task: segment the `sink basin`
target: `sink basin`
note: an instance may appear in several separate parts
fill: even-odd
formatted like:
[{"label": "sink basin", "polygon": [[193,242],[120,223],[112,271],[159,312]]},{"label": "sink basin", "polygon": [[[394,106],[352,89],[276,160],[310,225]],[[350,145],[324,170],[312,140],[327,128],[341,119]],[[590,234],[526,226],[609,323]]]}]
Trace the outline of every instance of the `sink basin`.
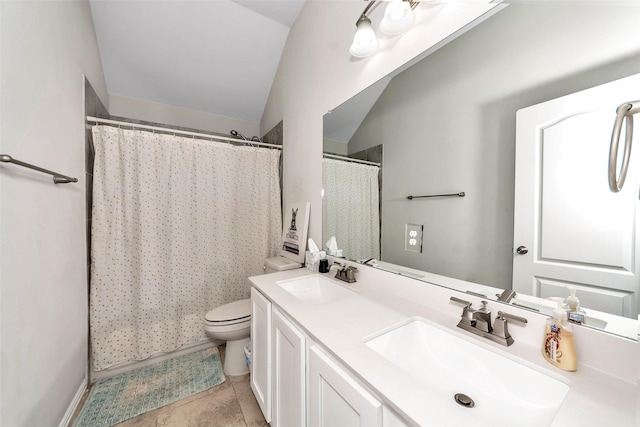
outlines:
[{"label": "sink basin", "polygon": [[[421,382],[432,393],[444,398],[442,410],[465,411],[462,415],[469,416],[479,424],[497,426],[549,426],[570,388],[567,384],[555,378],[496,353],[439,328],[420,318],[414,318],[392,330],[366,341],[366,345]],[[453,398],[460,393],[472,399],[475,405],[470,408],[465,397]]]},{"label": "sink basin", "polygon": [[275,282],[282,288],[297,298],[308,304],[322,304],[332,302],[353,295],[354,292],[342,286],[327,278],[317,275],[314,275],[305,277]]}]

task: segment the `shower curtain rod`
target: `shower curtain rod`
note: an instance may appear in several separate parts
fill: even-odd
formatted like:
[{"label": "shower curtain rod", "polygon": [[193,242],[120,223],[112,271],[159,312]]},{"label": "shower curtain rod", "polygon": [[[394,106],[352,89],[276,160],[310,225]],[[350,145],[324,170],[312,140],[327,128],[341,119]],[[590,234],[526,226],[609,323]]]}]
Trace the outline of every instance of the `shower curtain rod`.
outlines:
[{"label": "shower curtain rod", "polygon": [[175,129],[152,126],[120,121],[98,118],[91,116],[87,116],[87,123],[91,124],[94,123],[100,123],[104,124],[122,126],[138,128],[148,130],[154,130],[176,134],[219,140],[225,142],[232,142],[278,149],[282,149],[281,145],[256,142],[240,139],[208,134],[185,131]]},{"label": "shower curtain rod", "polygon": [[348,157],[331,154],[325,153],[323,153],[323,157],[354,162],[354,163],[358,163],[380,167],[381,163],[366,161]]}]

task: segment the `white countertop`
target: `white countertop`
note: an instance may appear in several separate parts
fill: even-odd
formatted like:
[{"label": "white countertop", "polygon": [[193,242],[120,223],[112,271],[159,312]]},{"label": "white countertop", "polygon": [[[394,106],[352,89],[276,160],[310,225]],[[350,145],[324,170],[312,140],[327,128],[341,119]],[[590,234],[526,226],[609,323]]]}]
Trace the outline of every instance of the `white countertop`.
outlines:
[{"label": "white countertop", "polygon": [[[319,305],[306,304],[276,284],[277,281],[315,274],[305,268],[249,278],[256,288],[269,298],[278,308],[294,320],[315,341],[321,344],[387,404],[408,420],[420,425],[458,425],[463,422],[469,425],[479,425],[471,411],[456,404],[453,399],[432,398],[423,383],[365,345],[366,339],[416,316],[423,317],[445,328],[451,333],[537,369],[565,382],[571,387],[552,425],[556,427],[576,425],[630,427],[636,425],[636,377],[626,381],[588,366],[580,365],[577,372],[566,372],[549,365],[541,355],[540,348],[531,344],[533,340],[517,337],[526,335],[515,327],[511,332],[516,341],[512,346],[505,347],[456,328],[462,307],[438,311],[425,302],[425,292],[429,292],[428,285],[420,288],[421,295],[402,285],[406,279],[389,276],[373,279],[368,276],[351,285],[333,279],[333,273],[321,275],[355,291],[354,295],[332,302]],[[626,344],[620,348],[634,350],[632,355],[624,355],[623,360],[635,360],[635,347]],[[448,294],[455,295],[455,291],[446,290]],[[443,292],[434,288],[433,293]],[[517,419],[511,425],[518,425]]]},{"label": "white countertop", "polygon": [[[457,290],[461,292],[473,292],[489,296],[500,294],[504,289],[492,287],[485,285],[453,278],[428,272],[406,267],[401,267],[381,261],[377,261],[375,268],[381,269],[382,271],[393,272],[432,284],[439,284],[448,288]],[[580,307],[585,310],[588,318],[598,320],[607,324],[601,330],[617,335],[628,338],[637,339],[639,325],[637,320],[611,314],[584,307]],[[556,303],[546,299],[522,294],[518,294],[512,303],[518,303],[525,307],[537,309],[542,313],[551,316],[553,311],[556,307]]]}]

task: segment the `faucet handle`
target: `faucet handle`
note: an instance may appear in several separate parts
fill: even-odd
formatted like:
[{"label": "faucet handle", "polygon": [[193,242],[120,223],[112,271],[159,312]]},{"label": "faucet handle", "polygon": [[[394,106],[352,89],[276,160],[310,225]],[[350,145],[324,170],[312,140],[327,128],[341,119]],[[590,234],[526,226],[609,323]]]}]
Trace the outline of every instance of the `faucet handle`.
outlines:
[{"label": "faucet handle", "polygon": [[471,302],[457,298],[458,297],[451,296],[450,299],[452,301],[465,305],[465,308],[470,308],[472,304]]},{"label": "faucet handle", "polygon": [[503,311],[498,311],[497,314],[498,318],[502,320],[511,320],[520,322],[525,324],[529,322],[528,321],[527,319],[523,317],[502,312]]},{"label": "faucet handle", "polygon": [[498,311],[497,316],[495,320],[492,334],[504,340],[504,343],[509,347],[514,341],[510,334],[508,330],[508,324],[507,320],[511,320],[520,322],[525,324],[528,323],[526,318]]},{"label": "faucet handle", "polygon": [[464,305],[463,311],[461,317],[460,323],[464,324],[470,327],[474,327],[476,323],[473,312],[477,311],[471,308],[472,304],[471,302],[457,298],[452,296],[450,300]]},{"label": "faucet handle", "polygon": [[356,267],[350,266],[346,268],[346,273],[345,271],[346,276],[346,280],[348,283],[352,283],[356,282],[355,274],[358,270]]}]

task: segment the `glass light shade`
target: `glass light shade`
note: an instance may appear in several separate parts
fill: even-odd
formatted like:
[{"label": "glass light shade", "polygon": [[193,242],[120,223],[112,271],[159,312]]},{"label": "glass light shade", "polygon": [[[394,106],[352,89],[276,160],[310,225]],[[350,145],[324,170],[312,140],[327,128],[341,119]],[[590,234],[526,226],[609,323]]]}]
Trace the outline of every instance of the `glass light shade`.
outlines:
[{"label": "glass light shade", "polygon": [[412,27],[415,21],[415,13],[411,8],[409,2],[401,0],[393,0],[388,2],[385,11],[384,16],[380,24],[380,29],[384,34],[391,35],[397,35],[406,31]]},{"label": "glass light shade", "polygon": [[366,57],[371,55],[378,49],[378,42],[370,20],[366,16],[362,16],[356,25],[357,27],[350,50],[351,55],[355,57]]}]

